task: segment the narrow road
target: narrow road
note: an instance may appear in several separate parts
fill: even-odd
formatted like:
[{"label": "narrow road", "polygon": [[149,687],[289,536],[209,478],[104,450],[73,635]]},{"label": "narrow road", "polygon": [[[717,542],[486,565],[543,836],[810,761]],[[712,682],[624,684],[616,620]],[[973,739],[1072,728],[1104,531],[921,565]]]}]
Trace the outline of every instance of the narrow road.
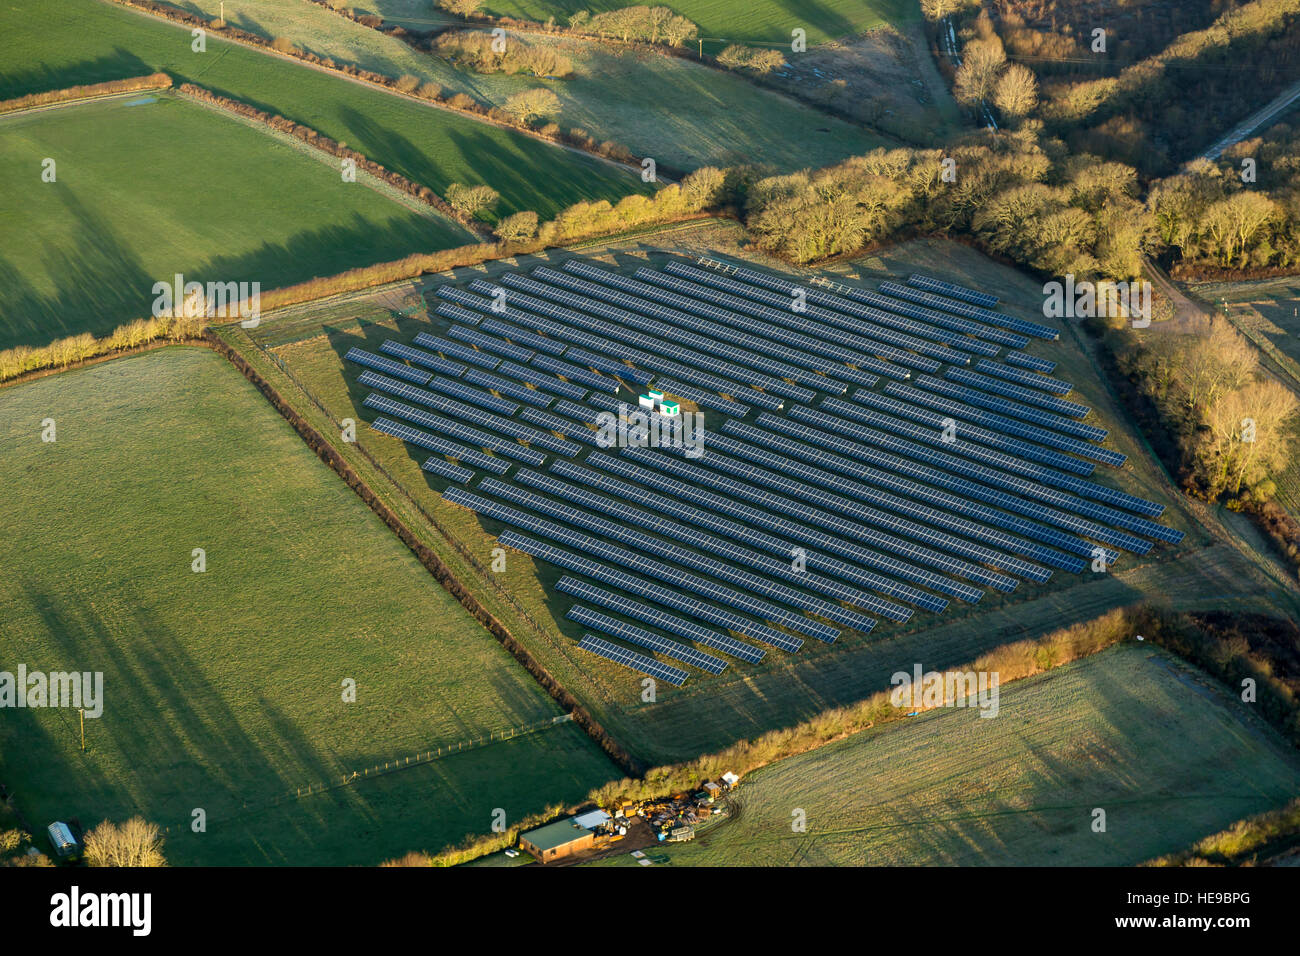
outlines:
[{"label": "narrow road", "polygon": [[1297,82],[1283,92],[1271,102],[1249,117],[1197,158],[1216,160],[1230,147],[1247,138],[1254,132],[1268,123],[1300,101],[1300,82]]},{"label": "narrow road", "polygon": [[1190,298],[1178,288],[1159,266],[1151,258],[1144,257],[1143,261],[1145,273],[1157,290],[1170,299],[1174,307],[1174,318],[1168,323],[1162,323],[1162,327],[1170,331],[1185,333],[1205,333],[1209,328],[1211,313],[1204,305]]}]

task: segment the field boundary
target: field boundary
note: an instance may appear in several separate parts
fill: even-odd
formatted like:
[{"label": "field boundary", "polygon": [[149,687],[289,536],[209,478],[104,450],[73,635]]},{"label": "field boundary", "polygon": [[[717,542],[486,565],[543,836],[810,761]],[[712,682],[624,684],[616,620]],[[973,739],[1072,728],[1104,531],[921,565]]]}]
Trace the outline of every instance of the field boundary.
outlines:
[{"label": "field boundary", "polygon": [[173,85],[172,77],[164,72],[119,80],[56,89],[27,95],[0,102],[0,116],[38,112],[45,109],[148,91],[170,89]]},{"label": "field boundary", "polygon": [[367,86],[430,108],[464,116],[478,122],[532,138],[541,142],[621,168],[641,176],[640,157],[624,160],[592,148],[557,138],[551,138],[534,129],[507,122],[478,109],[460,109],[443,100],[434,100],[401,91],[396,87],[397,79],[355,67],[355,73],[337,66],[331,67],[312,55],[306,55],[295,47],[293,53],[276,50],[269,40],[234,27],[218,28],[199,15],[148,0],[99,0],[105,3],[127,9],[138,15],[182,29],[197,27],[210,32],[220,39],[360,85]]}]

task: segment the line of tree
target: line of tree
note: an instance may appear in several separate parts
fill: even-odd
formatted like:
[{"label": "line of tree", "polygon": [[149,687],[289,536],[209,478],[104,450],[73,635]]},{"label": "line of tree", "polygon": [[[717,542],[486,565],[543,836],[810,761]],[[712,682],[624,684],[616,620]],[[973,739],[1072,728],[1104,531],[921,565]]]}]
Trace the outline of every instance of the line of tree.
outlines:
[{"label": "line of tree", "polygon": [[1103,338],[1120,371],[1153,405],[1182,458],[1176,464],[1187,493],[1209,500],[1227,499],[1232,507],[1248,509],[1272,500],[1276,492],[1275,478],[1286,468],[1294,451],[1293,425],[1300,408],[1294,392],[1261,370],[1257,350],[1223,317],[1215,315],[1205,330],[1178,332],[1159,328],[1135,329],[1121,320],[1089,320],[1102,328]]},{"label": "line of tree", "polygon": [[[1295,268],[1300,258],[1300,129],[1281,124],[1264,137],[1245,141],[1229,149],[1219,161],[1195,160],[1182,173],[1152,184],[1151,199],[1159,239],[1188,266],[1243,272]],[[1244,181],[1243,174],[1249,169],[1251,182]]]},{"label": "line of tree", "polygon": [[1139,275],[1142,251],[1152,233],[1151,216],[1137,196],[1136,174],[1131,168],[1089,156],[1069,156],[1058,141],[1039,142],[1035,122],[1012,134],[973,133],[946,150],[879,149],[828,168],[756,179],[745,187],[745,221],[757,246],[801,264],[854,252],[905,232],[970,235],[988,250],[1045,274],[1124,279]]},{"label": "line of tree", "polygon": [[[216,18],[208,18],[151,0],[108,0],[114,3],[191,26],[197,26],[238,42],[274,51],[334,72],[400,93],[427,100],[445,108],[487,120],[505,127],[515,128],[549,141],[574,147],[601,157],[624,163],[640,161],[626,146],[610,140],[601,141],[580,129],[563,129],[553,122],[536,128],[530,122],[522,122],[511,112],[493,107],[464,92],[447,93],[436,83],[410,75],[393,77],[319,55],[301,48],[285,37],[271,39],[231,26]],[[666,174],[673,172],[660,165]]]},{"label": "line of tree", "polygon": [[158,90],[170,88],[173,81],[167,73],[159,73],[94,84],[82,85],[34,93],[0,102],[0,114],[23,110],[86,98],[146,90]]},{"label": "line of tree", "polygon": [[98,338],[88,332],[62,338],[40,347],[18,346],[0,352],[0,383],[31,372],[65,368],[96,357],[127,352],[155,343],[192,341],[201,337],[206,320],[203,316],[167,316],[137,319],[122,325],[106,335]]},{"label": "line of tree", "polygon": [[760,75],[765,75],[786,67],[785,55],[779,50],[767,48],[757,48],[734,44],[723,49],[715,59],[718,64],[729,69],[745,71]]}]

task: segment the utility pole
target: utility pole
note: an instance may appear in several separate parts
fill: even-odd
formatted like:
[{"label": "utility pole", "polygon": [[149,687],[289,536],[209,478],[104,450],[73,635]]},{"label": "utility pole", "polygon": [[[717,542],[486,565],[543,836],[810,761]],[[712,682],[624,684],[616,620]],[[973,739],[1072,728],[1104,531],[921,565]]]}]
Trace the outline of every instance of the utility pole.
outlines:
[{"label": "utility pole", "polygon": [[224,0],[221,0],[220,7],[220,19],[223,25],[225,24],[224,11]]},{"label": "utility pole", "polygon": [[81,744],[81,751],[84,753],[86,749],[85,743],[84,720],[84,709],[79,710],[80,718]]},{"label": "utility pole", "polygon": [[703,56],[702,47],[702,38],[700,38],[698,42],[699,42],[699,56],[702,61]]}]

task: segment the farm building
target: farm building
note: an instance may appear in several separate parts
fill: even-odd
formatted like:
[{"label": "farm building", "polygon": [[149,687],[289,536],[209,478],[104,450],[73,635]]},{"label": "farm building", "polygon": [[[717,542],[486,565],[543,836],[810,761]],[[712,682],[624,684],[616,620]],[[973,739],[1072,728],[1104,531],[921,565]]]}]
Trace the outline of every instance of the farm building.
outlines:
[{"label": "farm building", "polygon": [[579,825],[574,818],[568,818],[548,824],[520,836],[520,846],[542,863],[547,863],[562,859],[592,847],[595,843],[596,833]]}]

